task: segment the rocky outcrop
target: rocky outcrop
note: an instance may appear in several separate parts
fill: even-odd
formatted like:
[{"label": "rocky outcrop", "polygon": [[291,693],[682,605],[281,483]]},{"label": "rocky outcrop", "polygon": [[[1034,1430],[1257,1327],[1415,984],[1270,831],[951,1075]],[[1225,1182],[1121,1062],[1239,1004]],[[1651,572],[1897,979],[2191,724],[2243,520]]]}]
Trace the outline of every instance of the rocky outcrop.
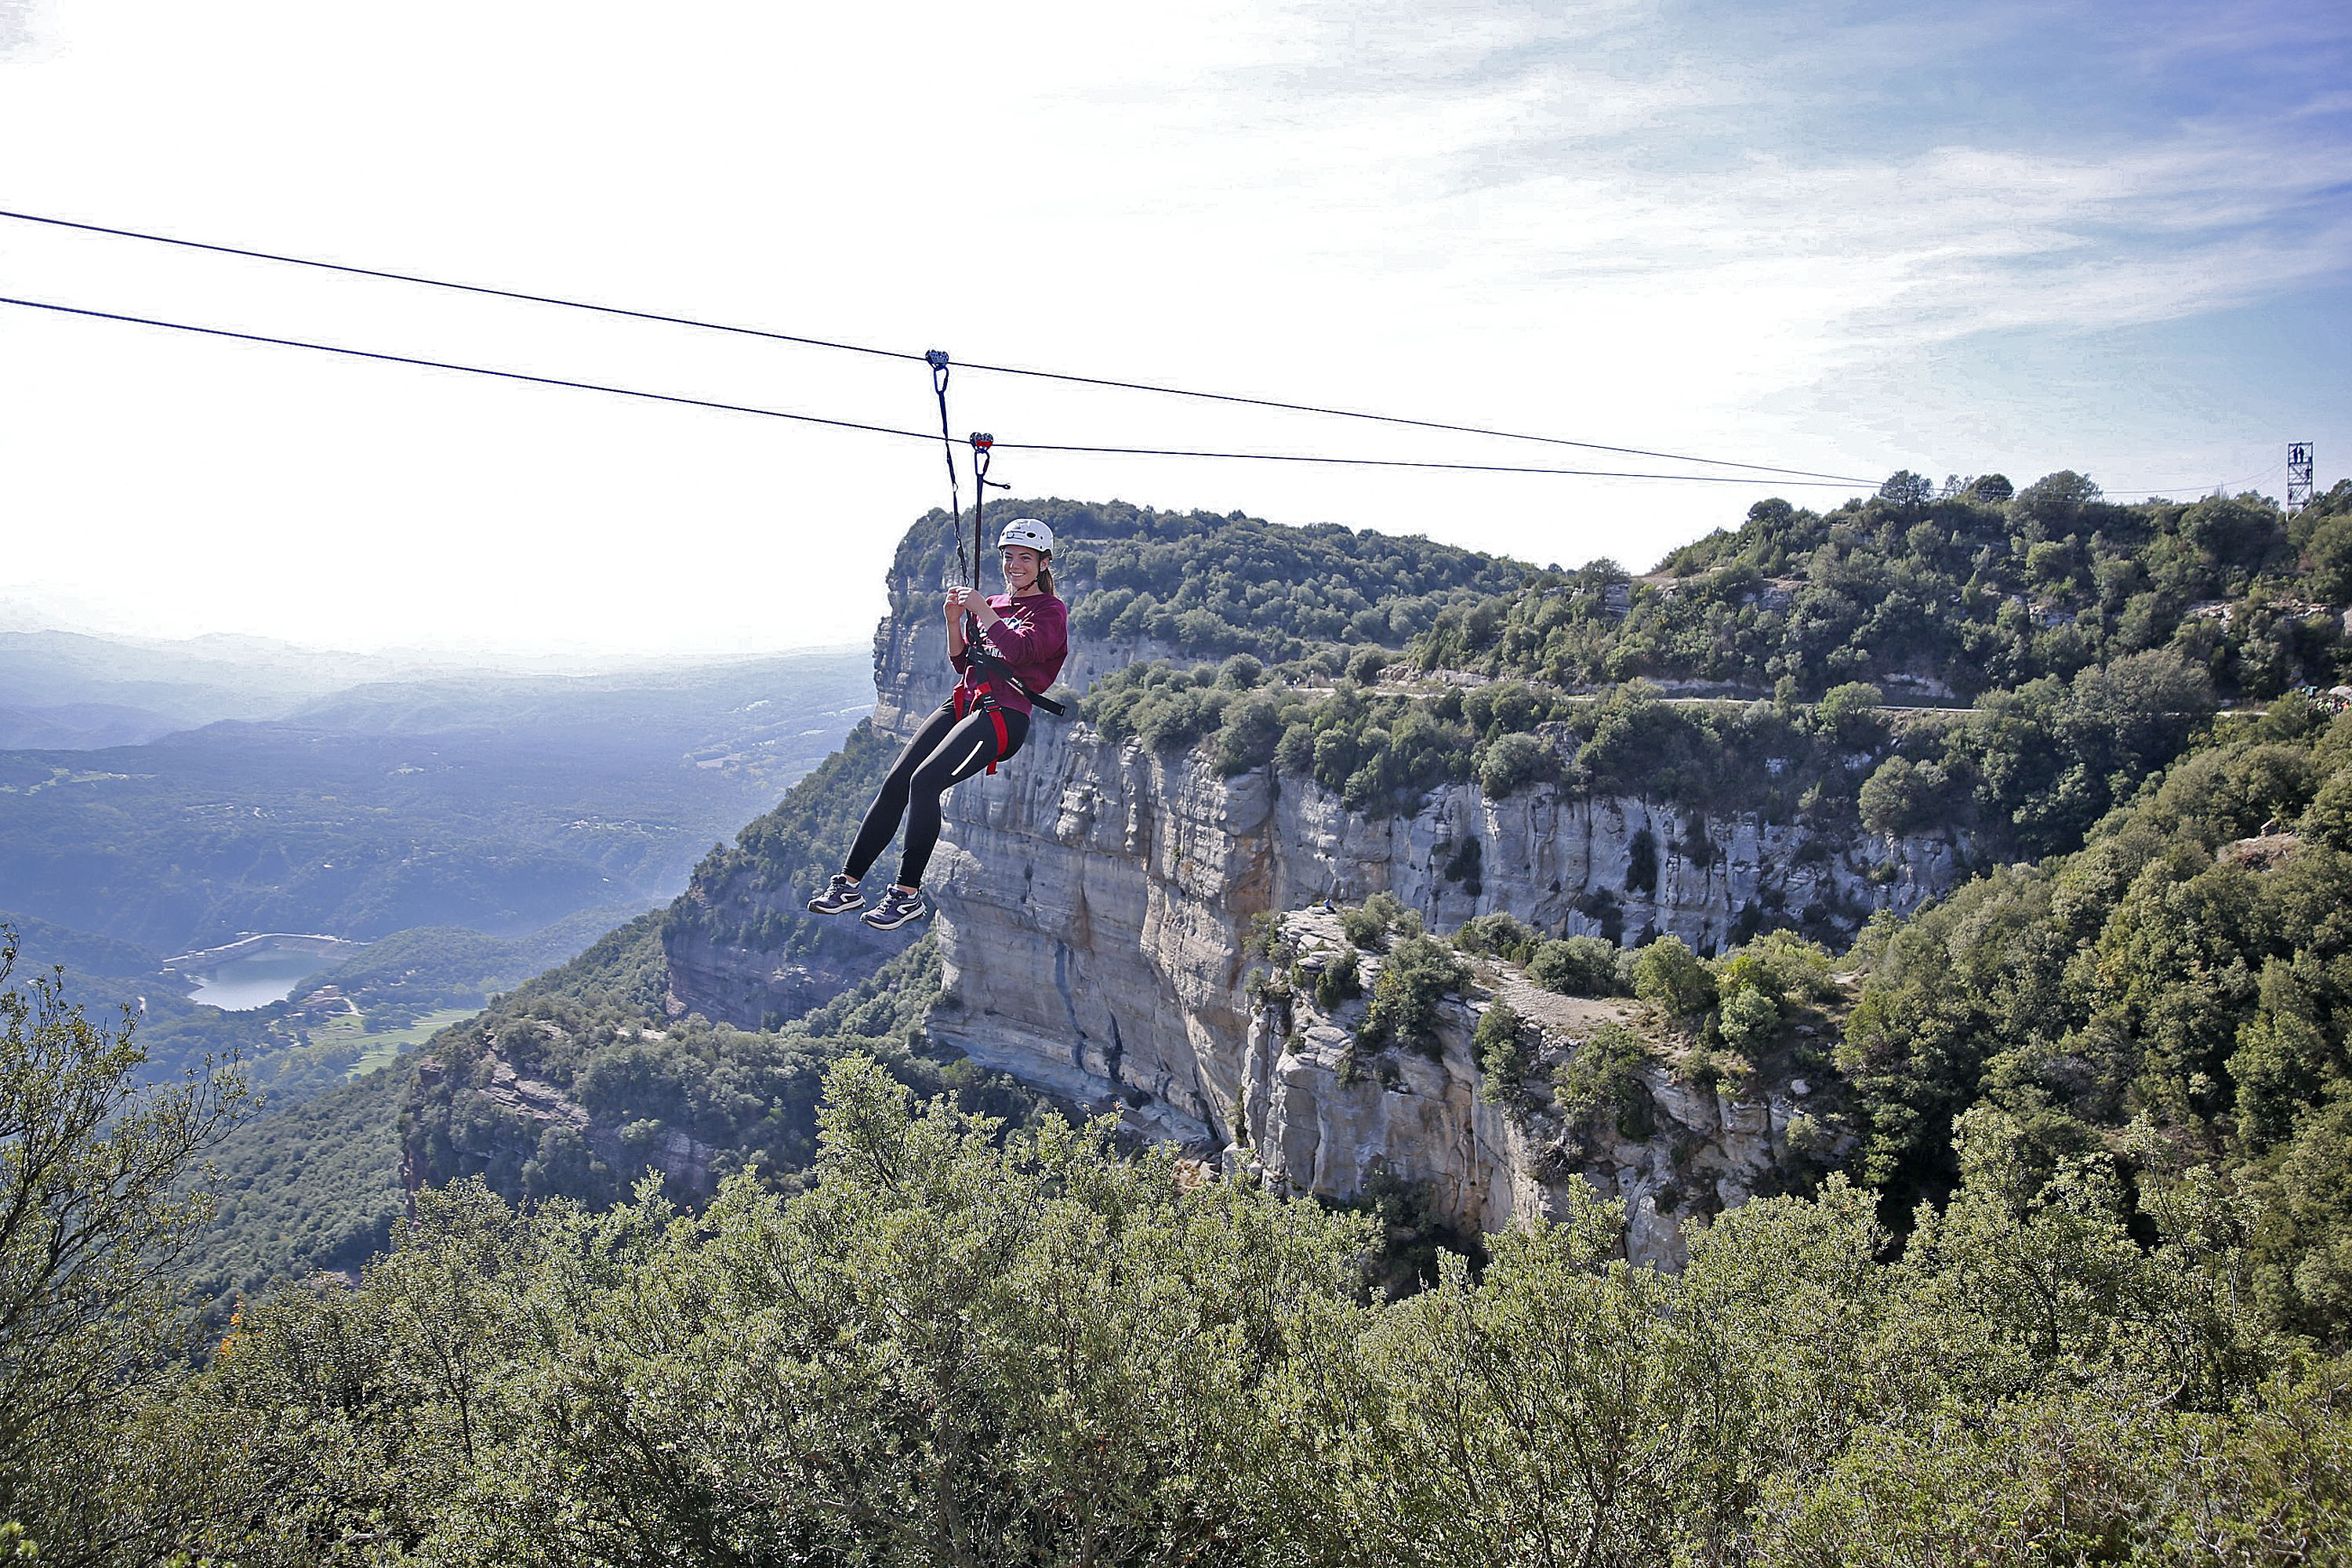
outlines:
[{"label": "rocky outcrop", "polygon": [[[1444,931],[1479,913],[1507,911],[1551,934],[1595,933],[1626,941],[1672,931],[1704,953],[1733,944],[1759,926],[1801,922],[1825,933],[1851,932],[1875,909],[1911,910],[1957,881],[1969,845],[1954,835],[1837,838],[1742,811],[1696,813],[1636,795],[1589,796],[1543,784],[1492,799],[1471,782],[1438,788],[1405,815],[1356,815],[1315,783],[1264,768],[1226,778],[1205,758],[1108,742],[1076,719],[1038,721],[1018,763],[956,788],[931,878],[945,984],[929,1032],[979,1061],[1077,1102],[1118,1110],[1136,1131],[1214,1158],[1235,1147],[1315,1149],[1271,1166],[1304,1190],[1349,1196],[1365,1163],[1330,1151],[1361,1145],[1396,1169],[1427,1169],[1449,1219],[1486,1226],[1542,1207],[1539,1153],[1466,1101],[1475,1068],[1412,1069],[1428,1114],[1312,1079],[1328,1039],[1286,1039],[1282,1051],[1307,1073],[1276,1100],[1265,1041],[1255,1047],[1242,941],[1253,916],[1322,900],[1391,891]],[[948,689],[936,586],[898,582],[877,645],[877,725],[907,735]],[[745,947],[672,954],[673,991],[712,1017],[757,1026],[782,994],[815,994],[828,978]],[[1662,1077],[1655,1096],[1668,1121],[1722,1152],[1714,1203],[1751,1178],[1759,1154],[1739,1140],[1769,1137],[1769,1114],[1690,1098]],[[1681,1165],[1628,1154],[1609,1179],[1632,1196],[1685,1190]],[[1160,649],[1081,645],[1067,682]]]},{"label": "rocky outcrop", "polygon": [[675,1019],[691,1014],[754,1029],[803,1015],[846,990],[920,936],[919,929],[893,933],[876,932],[854,921],[835,921],[820,943],[799,951],[777,952],[760,942],[759,931],[803,912],[803,898],[789,885],[767,887],[739,879],[715,890],[726,919],[676,922],[663,936],[669,979],[667,1012]]},{"label": "rocky outcrop", "polygon": [[[715,1188],[713,1163],[717,1151],[677,1128],[645,1120],[623,1125],[593,1113],[559,1085],[520,1075],[491,1042],[478,1054],[454,1064],[440,1054],[421,1059],[403,1142],[403,1185],[412,1196],[425,1185],[465,1175],[485,1175],[499,1191],[530,1190],[532,1166],[566,1173],[565,1191],[622,1190],[649,1169],[659,1173],[673,1195],[689,1200],[708,1197]],[[416,1110],[437,1104],[446,1113],[430,1118],[441,1139],[416,1136]],[[662,1034],[647,1030],[642,1037],[658,1041]]]},{"label": "rocky outcrop", "polygon": [[[1704,952],[1731,944],[1746,922],[1790,913],[1852,931],[1874,909],[1910,910],[1951,884],[1964,847],[1944,838],[1876,838],[1832,848],[1798,826],[1763,823],[1751,816],[1696,816],[1634,797],[1580,797],[1540,785],[1496,801],[1467,783],[1436,790],[1409,816],[1357,816],[1315,784],[1262,770],[1222,779],[1207,760],[1104,743],[1082,725],[1044,725],[1020,765],[957,790],[935,879],[946,990],[931,1029],[988,1065],[1097,1104],[1120,1104],[1148,1131],[1213,1149],[1234,1141],[1248,1021],[1241,942],[1251,916],[1332,896],[1346,901],[1389,890],[1444,931],[1478,914],[1504,910],[1554,934],[1675,932]],[[1469,840],[1479,843],[1477,882],[1449,879]]]},{"label": "rocky outcrop", "polygon": [[[921,935],[919,927],[879,934],[853,920],[827,921],[814,932],[804,930],[803,894],[748,865],[713,883],[698,876],[684,899],[695,918],[673,921],[664,933],[672,1017],[692,1014],[752,1029],[800,1016],[856,984]],[[947,584],[897,574],[888,581],[891,612],[877,627],[875,647],[877,700],[872,721],[892,754],[949,695],[955,679],[945,660],[941,599]],[[1080,641],[1063,672],[1062,686],[1080,691],[1104,671],[1171,655],[1172,650],[1145,638]],[[1033,755],[1057,742],[1064,724],[1042,717],[1031,741]],[[1012,776],[1004,773],[961,787],[950,800],[968,799]]]},{"label": "rocky outcrop", "polygon": [[[1436,1050],[1361,1048],[1357,1035],[1366,1004],[1344,1001],[1324,1014],[1307,994],[1281,986],[1262,996],[1251,1014],[1243,1061],[1241,1125],[1225,1160],[1284,1190],[1349,1201],[1365,1193],[1381,1174],[1424,1186],[1434,1211],[1459,1225],[1493,1232],[1518,1220],[1558,1216],[1568,1183],[1581,1183],[1626,1205],[1628,1254],[1636,1261],[1676,1267],[1687,1258],[1682,1226],[1779,1188],[1807,1154],[1789,1148],[1788,1132],[1809,1091],[1802,1079],[1767,1079],[1747,1094],[1684,1081],[1662,1060],[1636,1068],[1629,1089],[1639,1113],[1601,1118],[1597,1126],[1566,1124],[1550,1100],[1549,1083],[1604,1025],[1633,1017],[1632,1003],[1570,1000],[1538,991],[1509,965],[1486,964],[1486,986],[1527,1020],[1535,1039],[1520,1082],[1484,1083],[1472,1044],[1473,1030],[1493,1001],[1453,996],[1440,1005]],[[1286,914],[1283,929],[1306,965],[1318,965],[1345,947],[1336,917],[1307,910]],[[1362,985],[1369,995],[1382,960],[1364,954]]]}]

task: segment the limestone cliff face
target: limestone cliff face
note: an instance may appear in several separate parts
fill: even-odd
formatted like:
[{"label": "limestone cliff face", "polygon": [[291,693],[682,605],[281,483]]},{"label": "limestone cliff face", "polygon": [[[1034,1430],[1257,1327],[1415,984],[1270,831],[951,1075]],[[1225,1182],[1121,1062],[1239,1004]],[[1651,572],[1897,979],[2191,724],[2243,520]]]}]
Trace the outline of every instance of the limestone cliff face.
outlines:
[{"label": "limestone cliff face", "polygon": [[919,932],[877,933],[852,920],[839,922],[820,946],[808,952],[779,952],[765,947],[755,933],[770,916],[801,914],[803,900],[789,887],[767,887],[739,878],[715,890],[729,920],[679,924],[664,934],[669,978],[668,1011],[674,1018],[692,1014],[748,1028],[763,1027],[775,1019],[797,1017],[841,993],[917,938]]},{"label": "limestone cliff face", "polygon": [[[1727,945],[1746,910],[1815,910],[1849,928],[1880,906],[1907,910],[1950,885],[1957,848],[1942,839],[1878,839],[1827,853],[1801,829],[1738,816],[1696,820],[1637,798],[1574,799],[1545,786],[1492,801],[1469,784],[1438,790],[1410,817],[1360,817],[1313,784],[1264,771],[1222,779],[1206,761],[1105,744],[1081,725],[1045,725],[1022,765],[958,789],[935,882],[946,989],[930,1027],[982,1062],[1085,1102],[1118,1107],[1139,1128],[1209,1151],[1292,1137],[1279,1126],[1250,1128],[1241,1110],[1254,1073],[1243,940],[1251,916],[1335,896],[1344,902],[1391,890],[1442,931],[1476,914],[1505,910],[1552,932],[1597,932],[1591,894],[1613,893],[1625,932],[1674,932],[1703,951]],[[1530,1189],[1490,1162],[1525,1170],[1524,1152],[1469,1114],[1448,1133],[1382,1112],[1368,1152],[1343,1162],[1285,1159],[1282,1168],[1304,1189],[1352,1196],[1374,1155],[1444,1182],[1449,1217],[1486,1226],[1534,1209]],[[1479,890],[1447,879],[1445,868],[1465,837],[1482,842]],[[1655,846],[1655,887],[1626,889],[1643,833]],[[1475,1068],[1450,1073],[1443,1097],[1468,1093]],[[1437,1147],[1487,1151],[1435,1166]],[[1704,865],[1689,846],[1710,844]]]},{"label": "limestone cliff face", "polygon": [[[1458,1224],[1493,1232],[1518,1220],[1558,1216],[1568,1184],[1580,1182],[1626,1204],[1628,1255],[1635,1261],[1677,1268],[1687,1257],[1683,1221],[1709,1216],[1780,1185],[1810,1158],[1789,1145],[1788,1131],[1812,1093],[1802,1078],[1773,1077],[1743,1092],[1682,1080],[1660,1061],[1637,1068],[1629,1096],[1640,1108],[1630,1134],[1614,1117],[1595,1128],[1566,1125],[1549,1099],[1550,1073],[1588,1046],[1599,1026],[1633,1017],[1633,1003],[1565,998],[1538,990],[1511,966],[1487,963],[1480,978],[1494,1000],[1449,997],[1439,1006],[1438,1051],[1365,1051],[1356,1038],[1366,1004],[1343,1001],[1327,1015],[1302,993],[1264,996],[1251,1014],[1243,1060],[1243,1125],[1225,1160],[1281,1189],[1348,1200],[1366,1191],[1380,1173],[1427,1185],[1434,1210]],[[1517,1084],[1485,1084],[1471,1043],[1478,1018],[1496,1001],[1512,1006],[1535,1037],[1526,1076]],[[1309,910],[1285,914],[1284,930],[1309,965],[1345,947],[1336,917]],[[1370,994],[1382,961],[1362,957],[1363,987]]]},{"label": "limestone cliff face", "polygon": [[[1254,914],[1391,890],[1443,931],[1476,914],[1505,910],[1552,934],[1675,932],[1704,952],[1730,945],[1759,921],[1853,930],[1874,909],[1911,910],[1952,885],[1968,845],[1945,836],[1827,842],[1800,825],[1763,822],[1752,814],[1695,815],[1636,796],[1583,797],[1544,784],[1490,800],[1472,783],[1439,788],[1408,816],[1358,816],[1314,783],[1265,769],[1223,778],[1206,759],[1108,742],[1074,718],[1039,718],[1018,761],[955,789],[931,879],[946,985],[929,1029],[980,1061],[1077,1101],[1119,1111],[1138,1131],[1212,1154],[1238,1147],[1293,1149],[1312,1119],[1316,1149],[1326,1148],[1325,1110],[1351,1100],[1314,1092],[1315,1119],[1274,1089],[1266,1041],[1255,1047],[1242,941]],[[1439,1182],[1449,1218],[1486,1226],[1542,1207],[1536,1153],[1474,1106],[1443,1121],[1391,1112],[1362,1121],[1346,1158],[1284,1154],[1276,1165],[1297,1186],[1334,1196],[1352,1195],[1374,1157]],[[893,583],[893,614],[877,636],[877,724],[904,737],[949,689],[936,585]],[[819,987],[829,976],[782,974],[753,951],[673,955],[673,989],[707,1016],[754,1025],[780,991]],[[1079,688],[1098,671],[1161,649],[1081,646],[1065,679]],[[1426,1097],[1453,1106],[1475,1080],[1466,1055]],[[1682,1110],[1735,1139],[1742,1112],[1692,1101]],[[1656,1098],[1678,1123],[1682,1092],[1662,1079]],[[1459,879],[1466,842],[1476,840],[1478,874]],[[1285,1046],[1302,1063],[1316,1058],[1312,1040]]]}]

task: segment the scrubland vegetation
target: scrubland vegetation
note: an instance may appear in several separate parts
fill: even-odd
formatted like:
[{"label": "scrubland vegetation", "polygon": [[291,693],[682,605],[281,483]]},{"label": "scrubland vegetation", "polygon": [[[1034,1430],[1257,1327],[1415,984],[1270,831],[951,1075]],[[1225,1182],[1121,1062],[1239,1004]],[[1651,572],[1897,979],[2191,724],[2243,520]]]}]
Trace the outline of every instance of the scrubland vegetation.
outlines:
[{"label": "scrubland vegetation", "polygon": [[[1588,1196],[1554,1224],[1497,1237],[1478,1277],[1449,1256],[1430,1288],[1394,1300],[1364,1289],[1369,1221],[1188,1174],[1169,1152],[1126,1156],[1097,1129],[1006,1129],[941,1101],[914,1108],[898,1080],[856,1056],[828,1069],[813,1184],[787,1199],[739,1176],[698,1215],[678,1212],[651,1184],[598,1214],[562,1199],[519,1212],[472,1181],[434,1191],[356,1289],[314,1284],[248,1306],[198,1363],[123,1373],[32,1410],[0,1438],[0,1503],[57,1562],[1423,1563],[2334,1562],[2352,1516],[2352,1374],[2317,1342],[2285,1331],[2259,1307],[2241,1200],[2208,1173],[2128,1180],[2095,1154],[2022,1185],[1998,1129],[1962,1129],[1963,1184],[1892,1256],[1871,1195],[1833,1177],[1814,1196],[1758,1199],[1700,1231],[1679,1277],[1612,1260],[1620,1213]],[[70,1360],[21,1356],[35,1342],[136,1366],[128,1347],[43,1333],[64,1315],[37,1293],[7,1366],[20,1394],[47,1394]]]}]

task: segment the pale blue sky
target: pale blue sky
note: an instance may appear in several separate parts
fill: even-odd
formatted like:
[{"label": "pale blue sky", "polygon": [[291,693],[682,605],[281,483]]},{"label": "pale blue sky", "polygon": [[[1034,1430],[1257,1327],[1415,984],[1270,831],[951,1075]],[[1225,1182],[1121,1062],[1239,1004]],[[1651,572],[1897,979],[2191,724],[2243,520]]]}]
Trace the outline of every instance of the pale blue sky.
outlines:
[{"label": "pale blue sky", "polygon": [[[2324,483],[2352,469],[2343,368],[2352,303],[2352,27],[2342,6],[1270,4],[909,5],[318,5],[0,0],[0,205],[915,349],[1869,475],[2084,468],[2116,492],[2281,487],[2284,441],[2315,440]],[[0,598],[107,628],[247,631],[343,646],[680,652],[847,641],[870,627],[889,542],[942,489],[935,449],[0,310],[0,450],[12,549],[0,561]],[[921,372],[0,226],[0,292],[920,427],[934,416]],[[1386,474],[1033,456],[1002,466],[1021,490],[1417,531],[1539,560],[1653,559],[1776,488]],[[959,379],[956,425],[1020,438],[1518,460],[1545,452],[999,381]]]}]

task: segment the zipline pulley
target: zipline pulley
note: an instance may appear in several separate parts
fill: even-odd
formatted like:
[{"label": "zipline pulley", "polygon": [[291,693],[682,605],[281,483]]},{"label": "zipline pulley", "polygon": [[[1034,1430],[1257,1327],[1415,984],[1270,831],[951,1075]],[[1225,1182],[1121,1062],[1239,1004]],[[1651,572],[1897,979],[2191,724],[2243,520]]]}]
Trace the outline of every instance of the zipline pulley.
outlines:
[{"label": "zipline pulley", "polygon": [[[977,574],[978,563],[984,559],[982,540],[985,491],[987,488],[1010,489],[1009,484],[987,478],[992,456],[993,437],[991,433],[974,432],[969,437],[973,458],[976,489],[974,522],[971,557],[975,572],[970,583],[977,591],[981,586]],[[978,629],[975,618],[971,629],[976,641]],[[960,557],[963,550],[959,538]]]}]

